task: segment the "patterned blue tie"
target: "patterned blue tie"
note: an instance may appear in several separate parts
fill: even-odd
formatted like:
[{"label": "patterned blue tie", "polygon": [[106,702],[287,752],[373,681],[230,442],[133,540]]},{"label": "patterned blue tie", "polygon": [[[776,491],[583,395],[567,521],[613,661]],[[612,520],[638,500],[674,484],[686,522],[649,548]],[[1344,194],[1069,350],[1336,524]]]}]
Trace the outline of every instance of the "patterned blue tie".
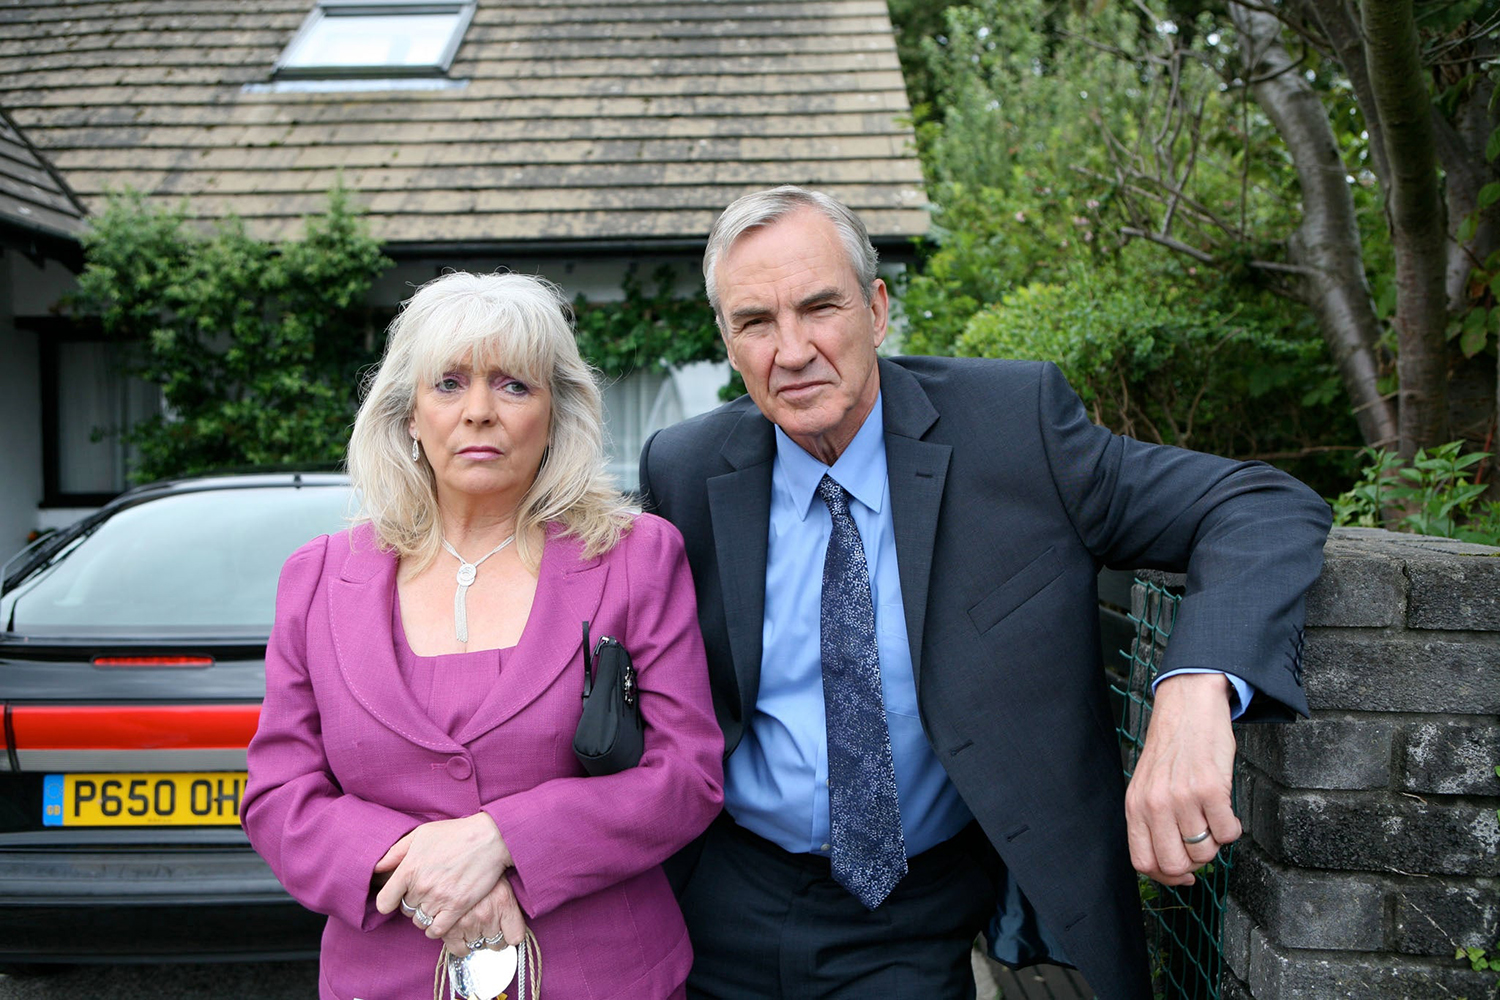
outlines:
[{"label": "patterned blue tie", "polygon": [[850,513],[847,492],[826,474],[816,488],[829,509],[833,524],[824,564],[821,611],[821,649],[827,737],[833,877],[868,909],[875,910],[908,871],[894,775],[892,747],[884,709],[869,572],[858,530]]}]

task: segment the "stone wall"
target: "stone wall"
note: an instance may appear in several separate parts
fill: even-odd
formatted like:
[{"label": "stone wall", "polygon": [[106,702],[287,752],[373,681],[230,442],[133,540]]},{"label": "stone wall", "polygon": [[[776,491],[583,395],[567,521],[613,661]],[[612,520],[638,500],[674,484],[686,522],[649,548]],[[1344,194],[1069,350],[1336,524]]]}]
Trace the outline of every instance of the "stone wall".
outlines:
[{"label": "stone wall", "polygon": [[1248,829],[1234,856],[1224,934],[1225,1000],[1303,998],[1479,998],[1496,996],[1497,972],[1476,972],[1453,956],[1459,946],[1500,951],[1500,777],[1500,549],[1366,529],[1338,529],[1327,544],[1325,570],[1309,599],[1303,676],[1314,717],[1294,724],[1241,726],[1241,811]]}]

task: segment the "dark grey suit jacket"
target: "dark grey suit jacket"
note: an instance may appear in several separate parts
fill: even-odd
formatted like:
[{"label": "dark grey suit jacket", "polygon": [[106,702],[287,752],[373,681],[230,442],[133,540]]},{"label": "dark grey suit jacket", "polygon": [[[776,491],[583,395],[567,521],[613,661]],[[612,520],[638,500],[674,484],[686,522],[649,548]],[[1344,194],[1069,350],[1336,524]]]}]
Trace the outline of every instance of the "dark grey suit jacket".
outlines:
[{"label": "dark grey suit jacket", "polygon": [[[1188,588],[1162,668],[1205,667],[1237,674],[1256,688],[1251,717],[1285,719],[1306,711],[1300,664],[1303,595],[1318,574],[1330,519],[1327,505],[1303,485],[1274,468],[1124,439],[1094,425],[1055,366],[1043,363],[913,357],[880,361],[886,448],[900,579],[922,723],[940,761],[1038,915],[1101,997],[1149,997],[1137,890],[1126,842],[1120,757],[1098,653],[1097,571],[1101,565],[1186,571]],[[652,435],[640,458],[645,503],[682,530],[695,582],[717,716],[732,753],[753,711],[760,675],[770,489],[775,443],[772,426],[746,397]]]}]

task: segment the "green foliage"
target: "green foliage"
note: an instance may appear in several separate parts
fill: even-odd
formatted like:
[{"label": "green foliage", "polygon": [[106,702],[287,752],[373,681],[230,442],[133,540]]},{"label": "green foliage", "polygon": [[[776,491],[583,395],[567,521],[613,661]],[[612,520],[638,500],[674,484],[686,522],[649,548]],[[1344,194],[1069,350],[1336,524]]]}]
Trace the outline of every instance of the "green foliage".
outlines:
[{"label": "green foliage", "polygon": [[[1471,470],[1490,455],[1484,452],[1463,453],[1463,442],[1455,441],[1430,449],[1419,449],[1409,464],[1393,453],[1366,448],[1360,454],[1365,463],[1359,483],[1332,501],[1336,526],[1391,527],[1416,533],[1500,546],[1500,504],[1479,502],[1488,487],[1470,481]],[[1391,512],[1402,515],[1391,523]]]},{"label": "green foliage", "polygon": [[[1471,269],[1467,287],[1468,309],[1453,315],[1448,331],[1448,338],[1456,341],[1465,358],[1472,358],[1493,345],[1500,349],[1500,251],[1495,251]],[[1500,181],[1485,184],[1478,193],[1476,208],[1460,221],[1456,239],[1465,243],[1473,239],[1483,218],[1500,199]],[[1485,159],[1492,164],[1500,155],[1500,127],[1491,132],[1486,145]]]},{"label": "green foliage", "polygon": [[1368,448],[1361,449],[1359,456],[1364,463],[1360,478],[1353,487],[1329,501],[1333,509],[1333,518],[1335,526],[1375,528],[1383,526],[1384,512],[1397,502],[1393,492],[1397,485],[1392,480],[1402,461],[1395,452]]},{"label": "green foliage", "polygon": [[[1130,5],[1064,4],[1032,0],[977,0],[945,10],[943,28],[921,45],[935,105],[918,116],[917,135],[934,210],[933,238],[920,272],[907,275],[899,289],[906,324],[902,348],[913,353],[1024,357],[1057,361],[1100,419],[1117,432],[1245,457],[1269,457],[1327,489],[1346,480],[1358,429],[1343,408],[1342,386],[1306,311],[1269,296],[1263,276],[1245,265],[1266,248],[1226,244],[1208,268],[1142,240],[1121,243],[1120,231],[1130,224],[1118,186],[1117,157],[1156,149],[1166,158],[1183,155],[1184,132],[1173,137],[1155,118],[1162,83],[1134,60],[1160,47],[1155,24]],[[1241,202],[1251,221],[1286,223],[1291,166],[1270,156],[1244,162],[1247,133],[1253,146],[1273,130],[1259,114],[1250,119],[1207,67],[1224,59],[1209,25],[1189,3],[1171,13],[1182,20],[1203,58],[1181,65],[1182,86],[1203,98],[1202,149],[1178,218],[1207,211],[1239,217]]]},{"label": "green foliage", "polygon": [[[1485,971],[1494,970],[1500,973],[1500,958],[1489,958],[1487,949],[1474,947],[1458,948],[1454,958],[1468,961],[1474,971]],[[1496,949],[1500,951],[1500,942],[1496,942]]]},{"label": "green foliage", "polygon": [[1400,488],[1399,499],[1414,506],[1414,510],[1402,519],[1402,523],[1417,533],[1492,544],[1500,543],[1500,538],[1484,536],[1465,526],[1469,513],[1487,489],[1485,485],[1470,482],[1468,477],[1470,468],[1490,456],[1486,452],[1460,453],[1464,443],[1456,441],[1427,450],[1419,449],[1409,466],[1398,469],[1398,474],[1405,482]]},{"label": "green foliage", "polygon": [[[1286,322],[1284,304],[1270,297],[1226,296],[1173,261],[1142,249],[1126,256],[1131,268],[1075,269],[1057,280],[1027,284],[973,316],[955,344],[955,354],[1049,360],[1057,363],[1099,423],[1141,439],[1233,455],[1252,456],[1282,449],[1311,448],[1325,429],[1347,418],[1327,385],[1336,378],[1323,361],[1320,341]],[[1334,464],[1321,470],[1305,461],[1299,471],[1314,479],[1344,474],[1336,458],[1323,457]]]},{"label": "green foliage", "polygon": [[[1465,358],[1471,358],[1489,349],[1493,350],[1500,345],[1500,302],[1500,251],[1495,251],[1471,269],[1466,289],[1467,297],[1466,310],[1455,313],[1450,322],[1447,334],[1449,340],[1455,342]],[[1465,230],[1471,238],[1483,210],[1476,210],[1464,219],[1460,226],[1460,239],[1465,239]]]},{"label": "green foliage", "polygon": [[933,86],[927,72],[926,62],[921,52],[923,40],[941,32],[945,5],[927,0],[889,0],[888,5],[891,19],[896,32],[896,45],[910,102],[914,108],[928,103],[932,99]]},{"label": "green foliage", "polygon": [[106,334],[129,345],[133,373],[161,388],[167,411],[125,431],[125,440],[139,450],[132,478],[141,481],[235,466],[338,461],[342,456],[356,404],[359,369],[379,357],[375,329],[363,300],[376,277],[389,266],[343,187],[331,191],[327,214],[307,220],[303,240],[278,246],[251,238],[233,217],[206,234],[188,225],[183,210],[154,209],[136,192],[113,195],[84,242],[86,264],[73,305],[81,314],[97,316]]},{"label": "green foliage", "polygon": [[577,341],[583,357],[613,379],[643,367],[672,367],[697,361],[723,359],[723,349],[712,311],[700,284],[695,294],[681,295],[676,288],[676,275],[670,266],[664,265],[654,271],[652,288],[644,288],[634,270],[627,271],[623,284],[623,300],[611,302],[589,302],[580,295],[575,301]]},{"label": "green foliage", "polygon": [[947,187],[947,200],[936,221],[935,235],[942,246],[926,260],[922,273],[909,276],[901,288],[901,303],[909,325],[903,345],[909,353],[951,354],[971,317],[988,304],[1000,302],[1008,292],[1036,281],[1058,280],[1060,270],[1074,264],[1110,265],[1113,252],[1102,249],[1098,240],[1100,202],[1091,198],[1076,198],[1046,183],[1024,178],[1011,189]]},{"label": "green foliage", "polygon": [[[1487,949],[1479,947],[1458,947],[1455,951],[1455,959],[1462,961],[1468,961],[1472,970],[1476,972],[1493,972],[1500,973],[1500,954],[1493,954]],[[1500,952],[1500,940],[1494,946],[1495,952]],[[1497,976],[1497,986],[1500,986],[1500,976]],[[1500,767],[1496,767],[1496,772],[1500,775]]]},{"label": "green foliage", "polygon": [[[904,348],[915,353],[950,354],[971,315],[1027,283],[1044,279],[1074,259],[1097,264],[1114,249],[1101,247],[1100,224],[1110,202],[1109,186],[1098,179],[1109,165],[1092,116],[1096,102],[1138,90],[1131,68],[1113,56],[1082,46],[1059,46],[1058,29],[1079,27],[1044,0],[1017,0],[1016,5],[983,0],[972,5],[947,8],[942,31],[925,39],[919,47],[938,103],[917,121],[918,144],[935,210],[932,233],[937,245],[920,273],[908,276],[900,293],[908,325]],[[1134,19],[1111,10],[1106,19],[1126,37],[1134,31]]]}]

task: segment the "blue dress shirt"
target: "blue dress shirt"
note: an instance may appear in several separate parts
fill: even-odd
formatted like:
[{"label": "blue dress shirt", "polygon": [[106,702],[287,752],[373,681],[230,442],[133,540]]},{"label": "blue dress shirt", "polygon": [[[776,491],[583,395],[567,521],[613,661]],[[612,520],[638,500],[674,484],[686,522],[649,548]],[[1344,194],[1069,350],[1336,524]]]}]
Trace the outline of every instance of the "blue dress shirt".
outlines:
[{"label": "blue dress shirt", "polygon": [[725,807],[740,826],[794,853],[829,854],[829,817],[827,745],[821,665],[820,618],[823,561],[831,531],[831,515],[814,491],[826,472],[851,495],[850,506],[870,569],[882,687],[893,753],[898,798],[907,853],[912,857],[954,836],[973,818],[933,753],[920,722],[897,563],[884,440],[882,400],[878,399],[859,431],[832,467],[824,465],[776,428],[777,452],[773,467],[759,694],[742,740],[725,765]]}]

